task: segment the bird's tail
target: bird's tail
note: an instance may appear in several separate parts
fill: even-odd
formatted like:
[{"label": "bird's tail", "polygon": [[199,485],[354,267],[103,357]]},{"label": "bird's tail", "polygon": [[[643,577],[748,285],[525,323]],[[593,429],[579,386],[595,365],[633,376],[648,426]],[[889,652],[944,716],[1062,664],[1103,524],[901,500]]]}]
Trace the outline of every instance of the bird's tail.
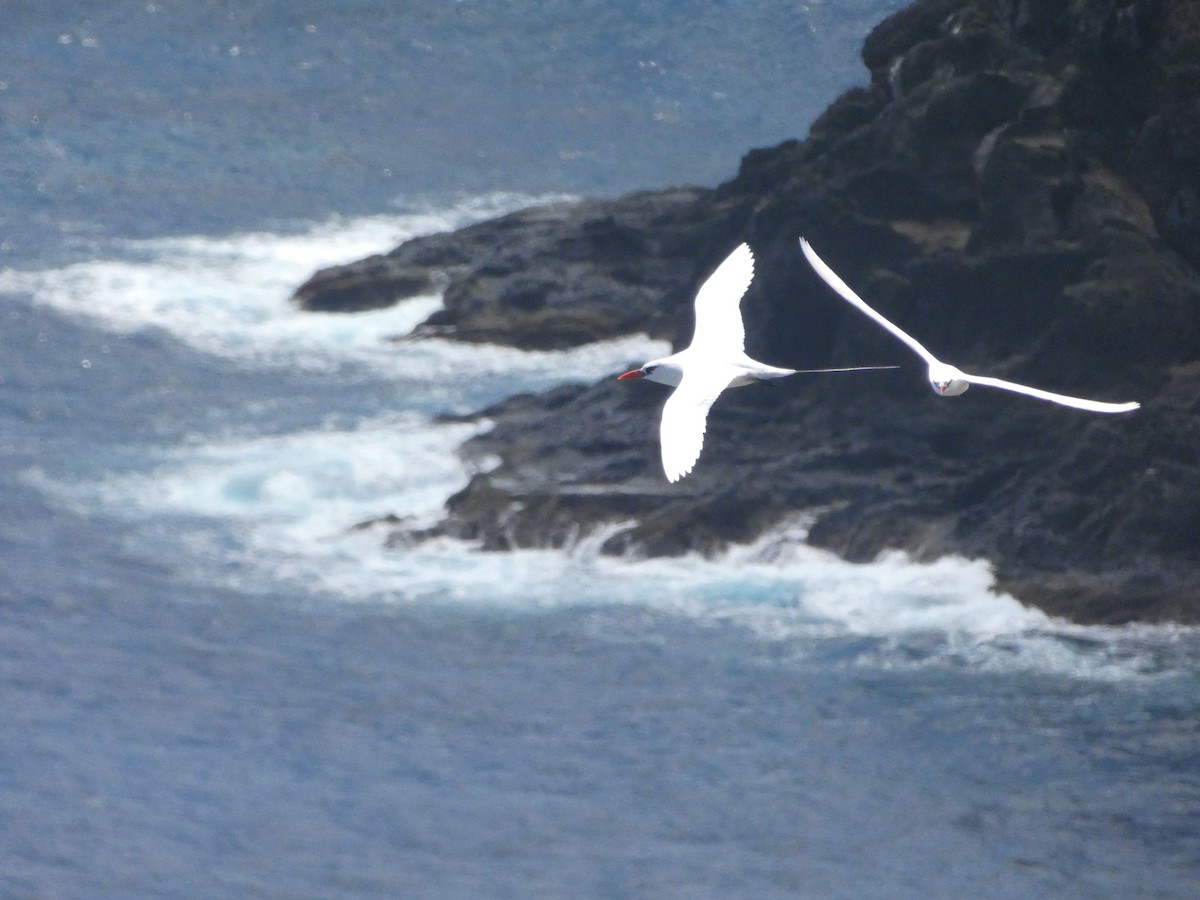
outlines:
[{"label": "bird's tail", "polygon": [[898,365],[883,365],[881,366],[867,366],[845,367],[823,368],[812,369],[794,370],[792,374],[804,374],[837,373],[867,371],[888,370],[900,368]]}]

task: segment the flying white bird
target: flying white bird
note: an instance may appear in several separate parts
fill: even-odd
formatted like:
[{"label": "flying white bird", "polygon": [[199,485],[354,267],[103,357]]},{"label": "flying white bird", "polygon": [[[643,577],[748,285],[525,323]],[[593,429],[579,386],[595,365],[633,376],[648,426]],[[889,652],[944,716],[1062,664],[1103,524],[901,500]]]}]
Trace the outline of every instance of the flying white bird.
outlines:
[{"label": "flying white bird", "polygon": [[663,408],[660,430],[660,442],[663,466],[668,481],[674,483],[691,471],[702,449],[708,411],[717,398],[725,389],[807,372],[836,372],[896,368],[888,366],[803,370],[774,367],[750,358],[744,351],[744,328],[740,312],[741,299],[752,281],[754,262],[750,248],[744,242],[734,250],[698,290],[695,301],[695,329],[692,342],[687,348],[670,356],[650,361],[639,368],[620,375],[619,380],[642,378],[676,387]]},{"label": "flying white bird", "polygon": [[994,387],[1079,409],[1101,413],[1118,413],[1132,411],[1140,407],[1139,402],[1114,403],[1092,400],[1064,395],[991,377],[970,374],[939,360],[915,339],[872,308],[847,286],[838,275],[824,263],[802,236],[800,242],[803,252],[814,269],[840,296],[878,323],[922,357],[928,365],[928,378],[935,393],[945,396],[955,396],[964,393],[971,384]]}]

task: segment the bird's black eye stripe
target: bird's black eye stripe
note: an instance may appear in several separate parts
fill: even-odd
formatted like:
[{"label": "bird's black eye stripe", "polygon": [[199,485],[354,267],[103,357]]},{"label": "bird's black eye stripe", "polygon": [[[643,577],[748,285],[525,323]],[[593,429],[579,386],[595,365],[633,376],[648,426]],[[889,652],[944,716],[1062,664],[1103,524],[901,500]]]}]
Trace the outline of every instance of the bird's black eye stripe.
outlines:
[{"label": "bird's black eye stripe", "polygon": [[647,366],[644,370],[645,374],[650,374],[656,370],[657,366]]}]

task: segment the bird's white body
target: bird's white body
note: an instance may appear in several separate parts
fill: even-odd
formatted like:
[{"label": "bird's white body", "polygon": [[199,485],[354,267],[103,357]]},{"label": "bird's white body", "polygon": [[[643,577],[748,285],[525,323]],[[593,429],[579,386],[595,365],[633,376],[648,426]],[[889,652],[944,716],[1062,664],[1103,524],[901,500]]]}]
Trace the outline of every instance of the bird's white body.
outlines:
[{"label": "bird's white body", "polygon": [[[700,354],[691,354],[692,346],[668,357],[648,362],[643,368],[652,369],[642,376],[647,380],[675,387],[681,384],[685,371],[693,362],[705,366],[713,366],[714,362],[713,357]],[[727,361],[726,365],[729,373],[727,388],[738,387],[779,377],[795,374],[797,370],[774,367],[755,361],[742,352],[741,359]]]},{"label": "bird's white body", "polygon": [[1101,413],[1118,413],[1132,411],[1140,407],[1138,402],[1113,403],[1069,396],[991,377],[970,374],[938,359],[919,342],[868,305],[819,257],[808,242],[802,237],[800,243],[803,252],[818,275],[843,298],[907,345],[928,364],[928,378],[934,392],[942,396],[959,396],[973,384],[998,388],[1078,409]]}]

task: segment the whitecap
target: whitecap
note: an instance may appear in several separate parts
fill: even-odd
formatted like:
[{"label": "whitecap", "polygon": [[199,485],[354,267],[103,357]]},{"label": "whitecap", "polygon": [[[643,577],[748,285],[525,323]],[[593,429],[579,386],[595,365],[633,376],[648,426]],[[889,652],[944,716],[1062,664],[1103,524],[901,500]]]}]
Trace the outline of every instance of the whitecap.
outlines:
[{"label": "whitecap", "polygon": [[624,606],[652,610],[717,627],[735,627],[782,646],[799,661],[834,646],[838,664],[875,669],[910,669],[944,665],[986,672],[1039,672],[1107,681],[1150,676],[1170,670],[1159,651],[1173,635],[1195,642],[1195,630],[1150,626],[1098,629],[1057,620],[997,590],[989,563],[952,556],[924,563],[892,550],[867,563],[851,563],[806,543],[806,521],[799,520],[716,556],[642,559],[612,557],[599,552],[604,539],[631,523],[615,523],[562,550],[518,549],[502,553],[484,552],[468,542],[443,537],[386,546],[397,521],[409,532],[437,523],[447,497],[495,461],[467,465],[454,449],[487,427],[487,422],[436,424],[414,415],[402,414],[362,422],[357,426],[177,447],[145,470],[72,485],[30,471],[25,479],[80,510],[101,511],[134,524],[129,542],[145,541],[144,527],[161,529],[163,521],[186,523],[171,558],[190,557],[187,566],[199,580],[254,594],[268,583],[342,602],[461,607],[481,612],[534,613],[557,609]]},{"label": "whitecap", "polygon": [[[547,357],[499,347],[474,347],[443,341],[393,343],[442,306],[440,296],[431,292],[385,309],[333,315],[308,313],[290,302],[291,293],[315,270],[385,252],[408,238],[459,227],[485,217],[561,197],[525,197],[504,194],[491,196],[443,210],[350,219],[337,218],[290,233],[247,233],[216,237],[192,236],[120,242],[96,258],[46,270],[0,269],[0,291],[28,294],[38,303],[120,335],[156,328],[192,349],[242,365],[325,372],[356,365],[392,378],[438,377],[461,372],[466,378],[503,371],[526,372],[545,367]],[[665,347],[664,342],[634,337],[597,344],[563,360],[568,375],[595,375],[599,358],[606,369]]]}]

